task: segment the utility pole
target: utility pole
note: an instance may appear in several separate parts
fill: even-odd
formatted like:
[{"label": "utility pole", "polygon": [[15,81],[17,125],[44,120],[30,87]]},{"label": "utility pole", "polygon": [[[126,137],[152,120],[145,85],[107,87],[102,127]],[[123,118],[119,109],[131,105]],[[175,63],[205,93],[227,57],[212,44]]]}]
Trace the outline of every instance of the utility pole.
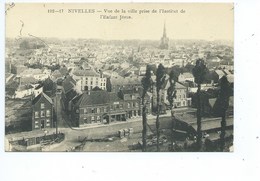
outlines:
[{"label": "utility pole", "polygon": [[[58,101],[60,101],[61,97],[60,98],[61,94],[61,90],[59,89],[57,89],[56,92],[56,135],[58,135],[58,120],[60,117],[60,113],[58,109],[60,109],[60,105],[59,103],[58,105]],[[57,106],[59,105],[59,107]]]}]

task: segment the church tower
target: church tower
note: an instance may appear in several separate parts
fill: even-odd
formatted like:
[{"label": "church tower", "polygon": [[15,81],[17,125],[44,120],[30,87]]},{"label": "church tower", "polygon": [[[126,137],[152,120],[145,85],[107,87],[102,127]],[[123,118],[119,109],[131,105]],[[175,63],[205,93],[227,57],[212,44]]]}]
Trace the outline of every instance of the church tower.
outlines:
[{"label": "church tower", "polygon": [[160,44],[159,48],[162,49],[168,49],[169,38],[167,37],[166,32],[166,26],[164,22],[163,36],[161,38]]}]

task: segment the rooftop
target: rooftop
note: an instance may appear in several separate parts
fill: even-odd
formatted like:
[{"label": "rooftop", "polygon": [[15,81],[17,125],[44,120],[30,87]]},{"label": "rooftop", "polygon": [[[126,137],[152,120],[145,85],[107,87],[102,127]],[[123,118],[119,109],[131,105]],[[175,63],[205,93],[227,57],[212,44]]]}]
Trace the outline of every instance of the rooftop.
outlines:
[{"label": "rooftop", "polygon": [[52,104],[53,104],[52,100],[49,96],[42,92],[41,94],[40,94],[32,100],[32,105],[36,104],[42,97],[46,99],[46,100]]}]

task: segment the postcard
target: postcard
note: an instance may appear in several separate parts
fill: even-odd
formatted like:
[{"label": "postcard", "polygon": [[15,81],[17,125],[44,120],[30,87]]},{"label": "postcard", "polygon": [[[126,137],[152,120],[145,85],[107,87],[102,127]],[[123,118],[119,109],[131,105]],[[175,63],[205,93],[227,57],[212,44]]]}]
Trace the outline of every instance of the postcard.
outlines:
[{"label": "postcard", "polygon": [[234,3],[229,3],[5,3],[5,10],[5,121],[5,152],[11,152],[233,152],[234,118]]}]

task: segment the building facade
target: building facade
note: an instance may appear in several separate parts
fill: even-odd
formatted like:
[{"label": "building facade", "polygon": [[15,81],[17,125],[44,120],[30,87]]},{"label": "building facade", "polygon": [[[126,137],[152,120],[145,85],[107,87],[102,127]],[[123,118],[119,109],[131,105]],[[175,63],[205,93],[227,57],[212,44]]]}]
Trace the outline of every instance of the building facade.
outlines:
[{"label": "building facade", "polygon": [[40,94],[32,100],[32,130],[41,130],[47,128],[51,128],[54,126],[53,123],[53,102],[51,98],[44,93],[43,92]]},{"label": "building facade", "polygon": [[96,90],[94,91],[87,91],[71,100],[69,105],[70,107],[70,113],[71,119],[73,126],[78,127],[85,126],[89,124],[103,124],[110,123],[116,121],[125,121],[130,118],[141,116],[141,109],[140,100],[139,96],[135,95],[131,92],[122,92],[118,93],[112,92],[108,92],[104,90]]},{"label": "building facade", "polygon": [[103,90],[106,90],[107,78],[103,76],[103,74],[102,73],[98,73],[91,69],[89,70],[74,70],[72,77],[77,81],[79,80],[81,89],[82,91],[87,90],[91,90],[96,87],[98,87]]}]

